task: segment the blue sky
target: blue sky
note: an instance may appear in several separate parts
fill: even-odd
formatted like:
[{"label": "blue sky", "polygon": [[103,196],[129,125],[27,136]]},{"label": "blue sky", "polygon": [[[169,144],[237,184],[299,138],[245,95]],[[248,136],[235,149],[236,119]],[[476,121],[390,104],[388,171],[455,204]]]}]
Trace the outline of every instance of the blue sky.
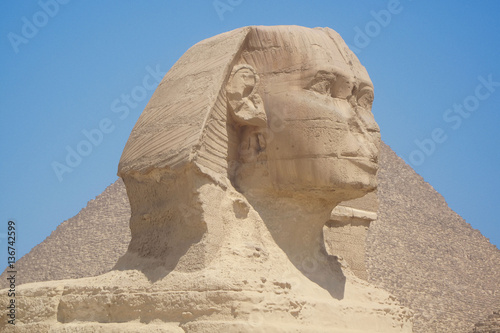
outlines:
[{"label": "blue sky", "polygon": [[[63,221],[77,214],[87,203],[115,181],[118,161],[129,134],[151,95],[159,73],[165,73],[188,48],[200,40],[243,26],[292,24],[310,27],[330,27],[339,32],[367,69],[375,86],[374,115],[381,128],[382,138],[446,199],[449,206],[500,248],[500,231],[498,213],[500,178],[498,174],[500,130],[500,2],[492,0],[479,2],[442,0],[438,2],[421,0],[359,1],[222,0],[218,1],[96,1],[42,0],[38,1],[5,1],[0,3],[0,113],[0,185],[0,241],[4,246],[7,221],[15,218],[18,228],[18,258],[44,239]],[[83,153],[66,161],[71,151]],[[88,135],[94,140],[90,146],[83,143]],[[1,263],[6,262],[6,253],[0,253]],[[53,166],[58,165],[59,178]]]}]

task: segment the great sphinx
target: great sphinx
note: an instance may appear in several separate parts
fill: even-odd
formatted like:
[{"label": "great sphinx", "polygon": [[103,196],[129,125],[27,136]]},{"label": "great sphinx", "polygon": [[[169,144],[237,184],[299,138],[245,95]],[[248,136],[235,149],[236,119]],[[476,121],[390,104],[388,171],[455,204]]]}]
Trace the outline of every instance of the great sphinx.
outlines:
[{"label": "great sphinx", "polygon": [[132,238],[127,252],[109,273],[96,277],[24,285],[22,289],[23,311],[18,329],[28,332],[115,331],[196,332],[411,332],[411,313],[387,293],[356,277],[340,259],[326,251],[323,230],[333,209],[344,201],[360,198],[375,190],[380,133],[371,111],[374,95],[373,86],[365,69],[336,32],[328,28],[307,28],[295,26],[244,27],[207,39],[191,47],[166,74],[133,129],[119,162],[118,173],[125,183],[132,213],[130,223]]}]

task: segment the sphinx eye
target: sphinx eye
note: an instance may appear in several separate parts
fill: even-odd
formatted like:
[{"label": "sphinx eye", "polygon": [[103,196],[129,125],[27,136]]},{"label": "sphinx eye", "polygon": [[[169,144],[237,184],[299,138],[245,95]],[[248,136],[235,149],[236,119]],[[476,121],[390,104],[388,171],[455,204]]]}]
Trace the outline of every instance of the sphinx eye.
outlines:
[{"label": "sphinx eye", "polygon": [[335,75],[331,73],[324,71],[318,71],[309,86],[308,89],[316,92],[322,94],[330,96],[331,94],[331,90],[333,83],[335,79]]},{"label": "sphinx eye", "polygon": [[364,108],[369,108],[372,106],[374,98],[374,94],[372,88],[368,87],[363,87],[359,92],[357,97],[358,105]]},{"label": "sphinx eye", "polygon": [[328,95],[330,95],[330,90],[331,82],[327,80],[322,80],[320,81],[315,83],[310,86],[310,90],[312,90],[321,94]]}]

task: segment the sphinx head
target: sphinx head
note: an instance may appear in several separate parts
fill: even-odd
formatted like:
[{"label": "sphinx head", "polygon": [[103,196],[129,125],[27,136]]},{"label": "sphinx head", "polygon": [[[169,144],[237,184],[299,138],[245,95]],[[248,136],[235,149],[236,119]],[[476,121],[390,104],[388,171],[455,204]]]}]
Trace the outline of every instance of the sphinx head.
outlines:
[{"label": "sphinx head", "polygon": [[[197,44],[185,53],[163,79],[134,128],[122,154],[118,174],[124,179],[132,208],[132,246],[145,253],[164,253],[166,248],[150,249],[143,234],[148,230],[168,225],[170,235],[181,234],[187,220],[205,219],[197,191],[208,182],[223,190],[234,189],[244,196],[262,199],[297,196],[323,202],[331,208],[339,202],[359,197],[375,189],[380,134],[371,112],[373,87],[366,71],[336,32],[327,28],[306,28],[294,26],[246,27],[213,37]],[[205,221],[195,226],[191,221],[190,242],[199,242],[207,228]],[[190,219],[179,209],[182,205],[191,207]],[[183,239],[175,236],[171,248],[179,245]]]}]

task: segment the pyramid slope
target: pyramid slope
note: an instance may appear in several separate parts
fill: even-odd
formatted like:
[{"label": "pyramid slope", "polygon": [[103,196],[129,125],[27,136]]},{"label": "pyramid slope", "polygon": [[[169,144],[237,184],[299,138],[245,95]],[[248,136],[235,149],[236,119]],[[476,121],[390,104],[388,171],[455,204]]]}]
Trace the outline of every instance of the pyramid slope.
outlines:
[{"label": "pyramid slope", "polygon": [[[130,208],[124,184],[121,180],[117,181],[109,186],[75,216],[63,222],[41,243],[35,246],[32,250],[17,261],[16,268],[20,273],[16,278],[16,285],[32,282],[78,278],[82,277],[99,275],[110,270],[121,255],[125,253],[131,236],[128,224],[130,216]],[[5,271],[1,276],[0,288],[6,288],[8,284]]]},{"label": "pyramid slope", "polygon": [[379,177],[379,207],[378,220],[370,227],[367,238],[367,263],[370,281],[396,295],[403,304],[415,310],[414,332],[470,332],[475,322],[491,313],[500,303],[500,251],[485,238],[479,231],[474,229],[458,215],[450,209],[442,196],[387,146],[382,144]]},{"label": "pyramid slope", "polygon": [[[500,251],[448,207],[443,197],[438,193],[397,156],[388,146],[383,144],[381,148],[379,179],[379,218],[369,229],[366,247],[366,260],[370,282],[391,292],[415,312],[414,332],[421,333],[439,332],[468,333],[476,322],[483,320],[500,305]],[[74,217],[64,222],[46,239],[18,261],[19,284],[31,282],[95,276],[110,270],[121,255],[125,253],[130,239],[129,222],[130,210],[123,182],[119,179],[93,200]],[[0,276],[0,288],[7,287],[5,273]]]},{"label": "pyramid slope", "polygon": [[476,324],[472,333],[499,333],[500,331],[500,311],[494,311],[493,314],[489,315],[487,319]]}]

